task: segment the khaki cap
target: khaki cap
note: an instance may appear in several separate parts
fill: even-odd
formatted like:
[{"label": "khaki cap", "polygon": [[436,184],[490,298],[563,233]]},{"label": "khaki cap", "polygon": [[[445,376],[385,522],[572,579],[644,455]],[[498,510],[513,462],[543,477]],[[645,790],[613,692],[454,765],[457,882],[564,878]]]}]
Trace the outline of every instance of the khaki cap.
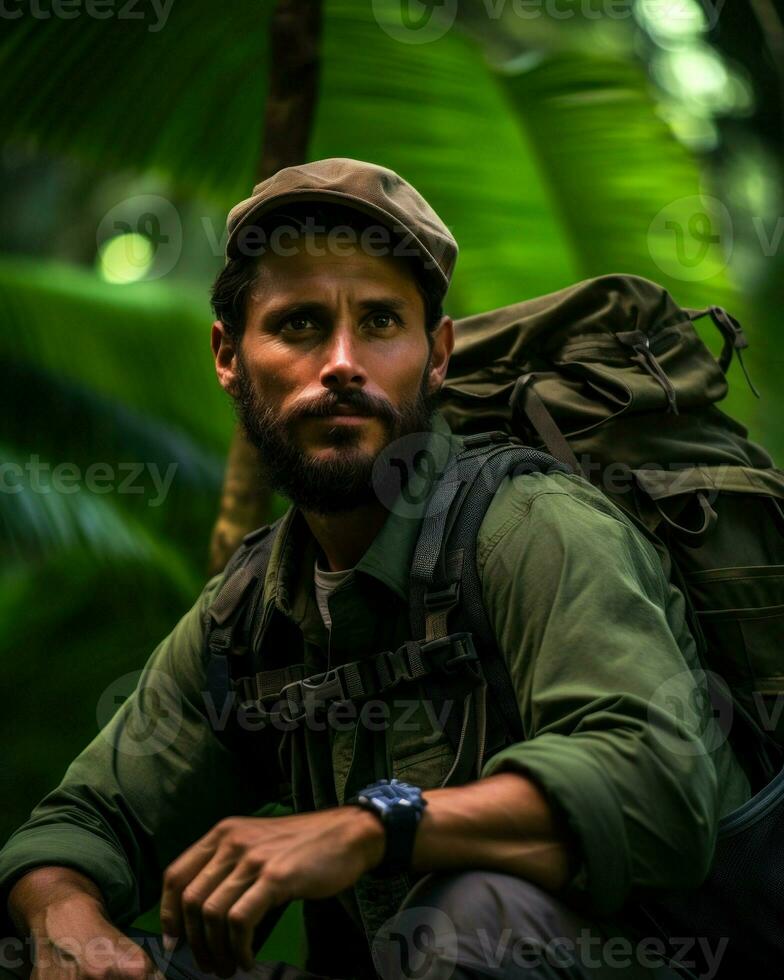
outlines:
[{"label": "khaki cap", "polygon": [[240,232],[257,224],[263,215],[288,203],[303,201],[327,201],[344,204],[377,219],[384,228],[393,232],[396,238],[392,254],[408,255],[418,259],[424,271],[445,294],[449,285],[458,253],[458,245],[448,228],[416,189],[392,170],[375,164],[349,158],[337,157],[285,168],[255,186],[251,196],[233,207],[228,216],[226,254],[227,260],[245,253]]}]

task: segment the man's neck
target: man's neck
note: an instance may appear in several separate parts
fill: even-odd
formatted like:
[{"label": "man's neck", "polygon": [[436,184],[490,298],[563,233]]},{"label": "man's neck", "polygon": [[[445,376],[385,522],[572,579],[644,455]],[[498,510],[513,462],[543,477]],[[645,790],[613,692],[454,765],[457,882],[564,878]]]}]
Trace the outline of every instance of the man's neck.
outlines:
[{"label": "man's neck", "polygon": [[365,553],[385,522],[389,514],[388,510],[379,500],[374,503],[345,513],[324,515],[303,511],[303,516],[325,556],[329,571],[340,571],[354,567]]}]

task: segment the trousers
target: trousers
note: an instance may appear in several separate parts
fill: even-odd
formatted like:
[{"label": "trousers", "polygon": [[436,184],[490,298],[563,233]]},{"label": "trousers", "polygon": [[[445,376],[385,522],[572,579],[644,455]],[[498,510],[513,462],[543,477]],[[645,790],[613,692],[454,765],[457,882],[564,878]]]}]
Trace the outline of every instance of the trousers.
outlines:
[{"label": "trousers", "polygon": [[[665,951],[663,941],[634,925],[603,922],[585,917],[539,887],[516,876],[490,870],[463,870],[456,872],[431,872],[418,880],[391,919],[378,931],[373,943],[373,959],[379,980],[473,980],[484,977],[505,980],[681,980],[685,977],[709,980],[720,976],[718,963],[709,956],[700,965],[686,960],[675,964]],[[215,976],[200,971],[187,946],[164,954],[160,936],[132,928],[125,932],[144,949],[168,980],[206,980]],[[282,962],[258,962],[251,971],[237,971],[235,980],[323,980],[325,976]],[[29,970],[0,966],[0,977],[29,978]],[[333,972],[328,980],[355,980],[351,973]],[[334,936],[334,942],[339,951],[342,937]]]}]

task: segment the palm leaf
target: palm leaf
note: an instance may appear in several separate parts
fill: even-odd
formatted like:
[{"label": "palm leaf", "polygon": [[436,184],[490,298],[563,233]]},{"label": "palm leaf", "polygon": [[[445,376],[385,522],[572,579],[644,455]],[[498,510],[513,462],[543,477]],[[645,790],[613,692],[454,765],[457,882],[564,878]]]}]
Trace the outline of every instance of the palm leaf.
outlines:
[{"label": "palm leaf", "polygon": [[3,310],[0,346],[6,361],[48,373],[60,381],[92,391],[97,396],[167,424],[173,434],[177,429],[206,450],[224,452],[231,432],[232,418],[230,403],[217,384],[209,344],[210,313],[206,299],[183,287],[172,288],[161,282],[131,284],[119,287],[102,282],[91,272],[63,264],[4,259],[0,261],[0,302]]},{"label": "palm leaf", "polygon": [[4,21],[4,38],[0,51],[0,89],[15,104],[0,107],[3,130],[7,139],[22,139],[53,153],[73,154],[116,170],[159,171],[176,176],[177,186],[194,195],[217,195],[220,202],[243,196],[253,177],[261,143],[266,92],[267,22],[273,2],[234,2],[219,13],[208,0],[193,0],[173,4],[165,28],[158,30],[149,5],[147,21],[116,17],[100,20],[83,15],[75,19],[26,17]]},{"label": "palm leaf", "polygon": [[707,251],[698,269],[684,264],[678,276],[678,239],[656,216],[666,208],[668,219],[687,222],[701,191],[700,175],[692,157],[673,137],[657,112],[643,68],[630,62],[573,53],[554,55],[522,73],[502,76],[514,112],[528,136],[548,182],[550,205],[568,235],[583,276],[590,277],[613,271],[627,271],[660,281],[685,305],[727,304],[738,308],[739,298],[729,283],[720,241]]},{"label": "palm leaf", "polygon": [[[666,280],[644,248],[649,222],[665,203],[700,192],[699,169],[660,121],[640,68],[583,54],[553,55],[538,69],[504,79],[488,63],[480,45],[454,28],[428,44],[404,44],[388,33],[389,24],[400,17],[400,4],[334,0],[326,5],[321,92],[310,156],[340,155],[373,160],[392,166],[421,190],[451,227],[463,248],[448,304],[457,316],[549,291],[598,272],[626,271]],[[140,170],[153,166],[165,172],[175,185],[229,205],[248,192],[256,163],[265,85],[265,33],[269,6],[238,0],[227,18],[207,17],[205,0],[175,6],[165,29],[156,34],[112,20],[79,22],[78,52],[64,51],[77,21],[15,22],[0,62],[0,106],[10,106],[27,84],[31,65],[58,53],[57,67],[25,100],[26,110],[21,116],[0,108],[0,118],[9,137],[33,137],[43,146],[109,163],[115,159]],[[684,302],[698,302],[705,290],[699,283],[681,283]],[[189,89],[184,80],[201,58],[204,66]],[[57,93],[71,92],[66,107]],[[216,105],[223,105],[222,117],[216,121]],[[166,101],[158,94],[164,81]]]},{"label": "palm leaf", "polygon": [[101,564],[135,563],[167,579],[186,596],[192,594],[199,584],[199,579],[177,550],[166,545],[161,536],[151,534],[144,525],[119,509],[107,497],[97,496],[78,486],[75,491],[59,492],[50,488],[41,489],[20,479],[9,490],[11,466],[20,477],[24,471],[24,462],[4,448],[0,448],[5,466],[6,487],[0,498],[0,522],[4,563],[7,568],[24,564],[38,564],[58,553],[84,555]]}]

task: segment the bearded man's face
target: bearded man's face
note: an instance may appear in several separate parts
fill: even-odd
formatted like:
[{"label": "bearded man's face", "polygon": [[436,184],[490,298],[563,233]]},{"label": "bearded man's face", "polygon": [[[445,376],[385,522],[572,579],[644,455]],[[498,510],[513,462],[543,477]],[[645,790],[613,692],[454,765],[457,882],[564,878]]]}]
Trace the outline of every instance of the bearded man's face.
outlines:
[{"label": "bearded man's face", "polygon": [[[302,509],[322,514],[345,512],[373,502],[378,498],[372,478],[375,459],[385,447],[402,436],[427,430],[437,398],[428,391],[427,372],[430,362],[429,357],[416,397],[397,408],[385,400],[369,397],[360,389],[327,392],[317,400],[292,411],[282,412],[263,398],[252,381],[243,357],[238,360],[238,394],[235,401],[236,410],[248,439],[259,451],[265,481],[270,488],[282,494]],[[387,434],[377,452],[363,446],[362,430],[366,422],[338,421],[328,418],[337,406],[352,408],[364,418],[374,418]],[[321,440],[331,444],[333,451],[329,453],[312,453],[299,443],[297,428],[305,417],[312,417],[322,429]]]},{"label": "bearded man's face", "polygon": [[427,431],[438,397],[440,368],[433,369],[434,360],[445,369],[452,343],[435,337],[432,348],[426,335],[424,301],[408,263],[394,256],[369,255],[358,249],[351,254],[331,254],[327,248],[322,255],[300,251],[290,255],[266,254],[261,262],[258,281],[248,301],[245,330],[222,384],[234,396],[237,413],[250,441],[258,448],[267,484],[304,510],[322,514],[346,512],[377,501],[372,472],[376,459],[389,444],[404,436]]}]

